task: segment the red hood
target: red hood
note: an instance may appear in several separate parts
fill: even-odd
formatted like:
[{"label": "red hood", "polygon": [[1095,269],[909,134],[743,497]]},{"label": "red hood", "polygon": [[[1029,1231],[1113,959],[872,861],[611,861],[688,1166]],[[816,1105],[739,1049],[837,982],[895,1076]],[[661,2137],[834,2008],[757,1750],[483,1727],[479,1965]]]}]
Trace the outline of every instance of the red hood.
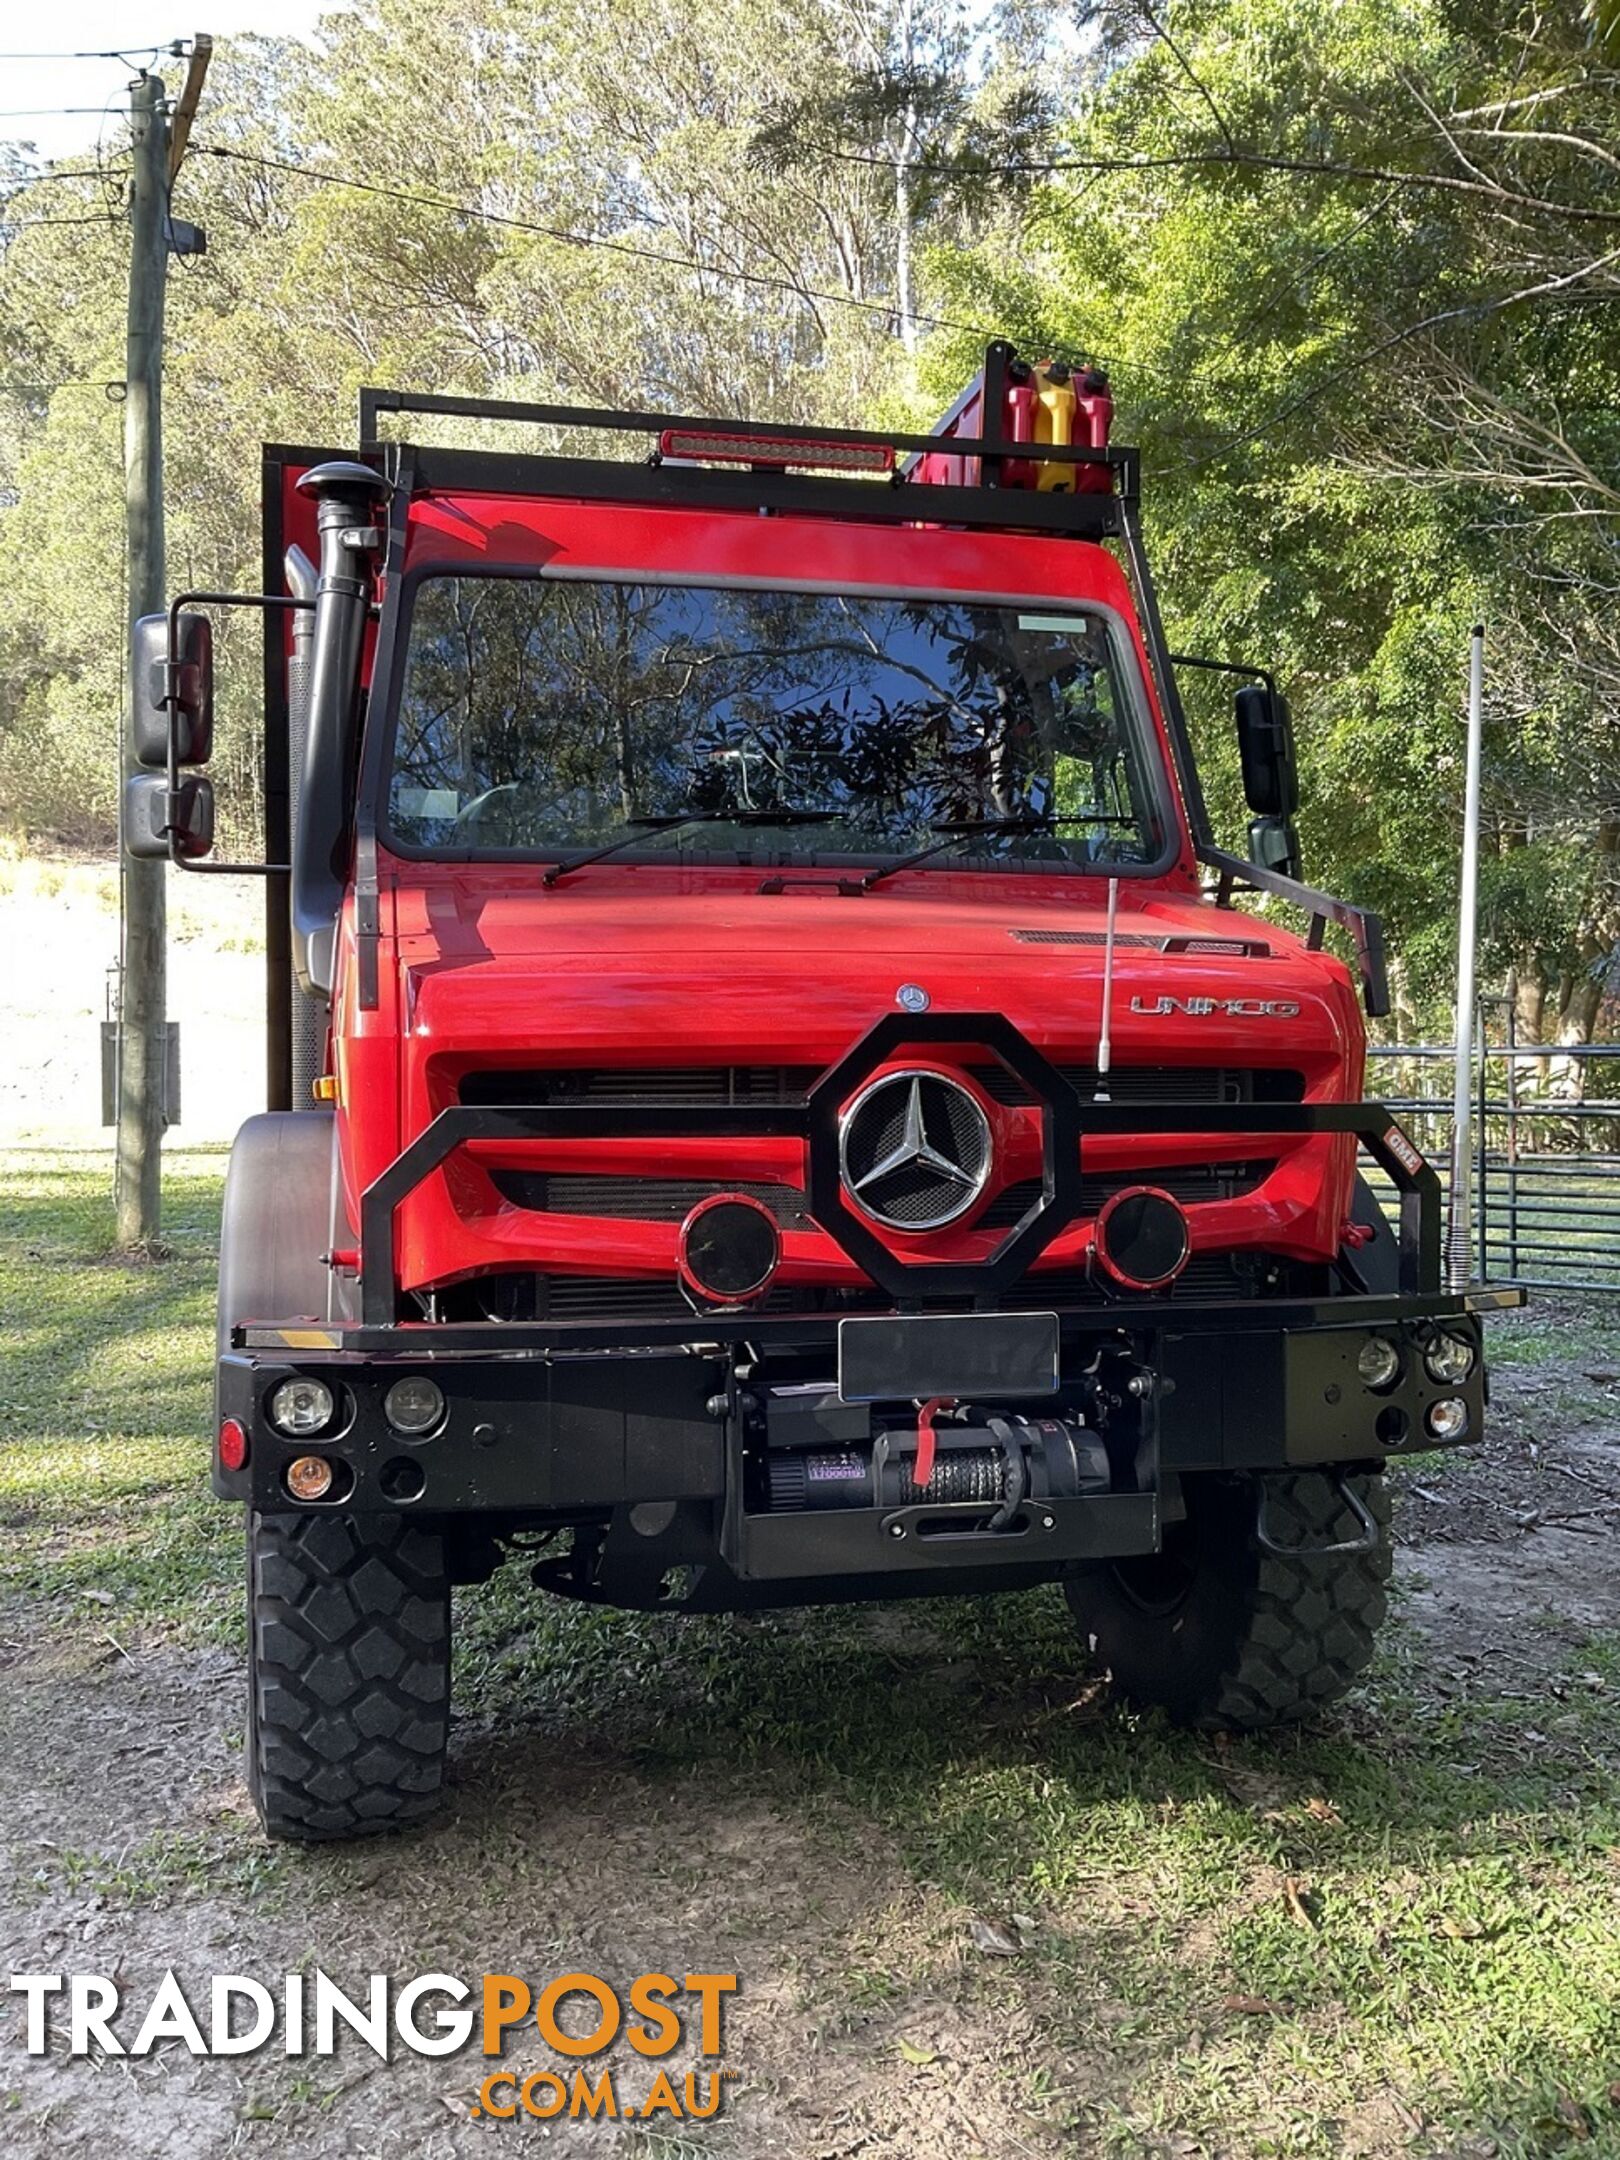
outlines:
[{"label": "red hood", "polygon": [[[1100,1025],[1105,908],[1097,902],[1020,896],[1015,881],[995,878],[995,894],[974,891],[968,879],[935,874],[927,891],[846,896],[817,889],[766,897],[753,890],[684,888],[676,876],[632,872],[551,891],[481,892],[473,882],[401,889],[397,903],[407,1031],[429,1057],[453,1051],[459,1063],[526,1048],[560,1064],[824,1063],[897,1005],[902,986],[923,991],[933,1012],[1000,1011],[1035,1042],[1079,1061],[1094,1054]],[[1272,925],[1158,892],[1121,898],[1111,1020],[1116,1063],[1286,1065],[1343,1086],[1359,1084],[1360,1023],[1347,969]],[[1211,941],[1250,950],[1197,951]]]}]

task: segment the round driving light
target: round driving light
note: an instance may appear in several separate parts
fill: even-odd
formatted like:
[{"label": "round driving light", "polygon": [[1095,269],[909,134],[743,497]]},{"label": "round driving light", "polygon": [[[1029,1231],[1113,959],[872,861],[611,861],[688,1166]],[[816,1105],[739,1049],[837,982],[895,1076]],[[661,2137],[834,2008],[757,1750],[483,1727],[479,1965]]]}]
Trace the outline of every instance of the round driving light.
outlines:
[{"label": "round driving light", "polygon": [[682,1281],[700,1297],[717,1304],[744,1304],[760,1296],[768,1286],[781,1261],[781,1233],[775,1217],[761,1202],[747,1195],[722,1193],[708,1197],[691,1210],[681,1227],[678,1243],[678,1267]]},{"label": "round driving light", "polygon": [[1108,1198],[1097,1217],[1094,1248],[1100,1264],[1117,1283],[1128,1289],[1151,1290],[1168,1286],[1185,1269],[1191,1249],[1187,1218],[1182,1208],[1167,1193],[1150,1186],[1128,1187]]},{"label": "round driving light", "polygon": [[270,1420],[282,1433],[291,1437],[307,1437],[323,1431],[334,1416],[335,1402],[331,1389],[321,1380],[305,1377],[294,1377],[280,1383],[269,1397],[268,1412]]},{"label": "round driving light", "polygon": [[1400,1354],[1394,1342],[1384,1337],[1374,1335],[1367,1338],[1358,1353],[1357,1364],[1359,1378],[1369,1390],[1380,1391],[1389,1388],[1398,1380],[1401,1370]]},{"label": "round driving light", "polygon": [[1445,1442],[1459,1440],[1468,1428],[1468,1408],[1464,1399],[1452,1397],[1440,1399],[1431,1405],[1426,1414],[1425,1423],[1430,1434],[1435,1439]]},{"label": "round driving light", "polygon": [[1476,1358],[1475,1346],[1468,1338],[1447,1332],[1438,1332],[1425,1344],[1423,1352],[1424,1366],[1430,1377],[1442,1385],[1459,1386],[1468,1380],[1474,1369]]},{"label": "round driving light", "polygon": [[286,1468],[285,1481],[288,1492],[298,1501],[313,1502],[325,1498],[332,1488],[334,1477],[332,1464],[324,1458],[306,1454],[295,1459]]},{"label": "round driving light", "polygon": [[422,1436],[437,1428],[445,1413],[445,1399],[439,1386],[427,1376],[408,1376],[395,1382],[386,1393],[383,1406],[386,1419],[395,1432],[409,1436]]}]

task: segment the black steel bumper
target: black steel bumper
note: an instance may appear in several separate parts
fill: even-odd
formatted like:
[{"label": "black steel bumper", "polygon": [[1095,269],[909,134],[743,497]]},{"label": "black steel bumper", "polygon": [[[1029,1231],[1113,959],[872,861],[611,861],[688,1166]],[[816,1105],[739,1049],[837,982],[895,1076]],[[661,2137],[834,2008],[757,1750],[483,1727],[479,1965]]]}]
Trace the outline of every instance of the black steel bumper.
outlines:
[{"label": "black steel bumper", "polygon": [[[270,1511],[300,1506],[287,1489],[288,1467],[303,1454],[323,1456],[336,1470],[332,1498],[306,1506],[502,1523],[653,1522],[661,1558],[721,1554],[741,1580],[934,1574],[943,1569],[1053,1569],[1076,1560],[1157,1548],[1160,1493],[1178,1473],[1371,1464],[1437,1446],[1426,1421],[1435,1401],[1457,1395],[1468,1405],[1463,1441],[1479,1437],[1486,1403],[1483,1357],[1460,1387],[1432,1381],[1421,1356],[1426,1335],[1440,1323],[1478,1337],[1480,1315],[1520,1304],[1517,1290],[1175,1305],[1160,1300],[1059,1314],[1060,1382],[1054,1398],[1021,1406],[1036,1414],[1069,1398],[1100,1349],[1143,1377],[1144,1489],[1056,1501],[1007,1535],[962,1537],[895,1534],[892,1510],[816,1516],[749,1512],[734,1411],[739,1386],[834,1381],[834,1340],[830,1318],[726,1318],[607,1326],[586,1323],[245,1328],[219,1363],[219,1416],[239,1420],[248,1436],[248,1462],[238,1473],[214,1467],[214,1491]],[[294,1374],[322,1378],[339,1404],[328,1432],[293,1441],[274,1430],[266,1406],[277,1385]],[[426,1373],[443,1389],[447,1413],[430,1438],[410,1440],[389,1429],[383,1398],[401,1375]],[[1356,1362],[1369,1334],[1389,1336],[1400,1350],[1400,1378],[1379,1392],[1362,1383]],[[848,1405],[849,1417],[867,1418],[876,1406]]]}]

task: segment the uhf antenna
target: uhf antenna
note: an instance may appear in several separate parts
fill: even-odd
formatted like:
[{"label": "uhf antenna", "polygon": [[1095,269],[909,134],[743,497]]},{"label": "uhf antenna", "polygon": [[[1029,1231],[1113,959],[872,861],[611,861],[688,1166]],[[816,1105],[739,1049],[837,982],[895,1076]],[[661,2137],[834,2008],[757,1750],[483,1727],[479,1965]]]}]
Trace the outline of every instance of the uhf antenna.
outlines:
[{"label": "uhf antenna", "polygon": [[1113,876],[1109,881],[1102,993],[1102,1010],[1097,1059],[1097,1083],[1094,1095],[1095,1103],[1108,1103],[1111,1099],[1107,1083],[1111,1064],[1111,1016],[1119,879]]}]

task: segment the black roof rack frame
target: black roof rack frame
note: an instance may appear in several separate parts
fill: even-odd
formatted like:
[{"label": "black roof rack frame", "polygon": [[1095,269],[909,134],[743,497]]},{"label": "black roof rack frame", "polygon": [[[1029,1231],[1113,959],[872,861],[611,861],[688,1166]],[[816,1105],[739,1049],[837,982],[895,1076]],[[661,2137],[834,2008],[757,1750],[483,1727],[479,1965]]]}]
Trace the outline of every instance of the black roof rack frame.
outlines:
[{"label": "black roof rack frame", "polygon": [[618,410],[365,387],[358,398],[361,456],[388,458],[403,445],[381,435],[380,420],[387,414],[438,416],[658,436],[667,429],[723,433],[741,443],[783,441],[885,447],[917,456],[933,452],[984,460],[986,486],[916,486],[902,469],[886,481],[757,468],[631,461],[574,454],[528,454],[415,446],[417,488],[569,495],[586,499],[832,516],[863,521],[1012,530],[1100,540],[1120,536],[1139,492],[1139,458],[1135,449],[1042,446],[1043,461],[1106,468],[1111,480],[1107,492],[1009,491],[987,484],[1005,458],[1028,458],[1029,446],[1008,440],[685,417],[638,410]]}]

